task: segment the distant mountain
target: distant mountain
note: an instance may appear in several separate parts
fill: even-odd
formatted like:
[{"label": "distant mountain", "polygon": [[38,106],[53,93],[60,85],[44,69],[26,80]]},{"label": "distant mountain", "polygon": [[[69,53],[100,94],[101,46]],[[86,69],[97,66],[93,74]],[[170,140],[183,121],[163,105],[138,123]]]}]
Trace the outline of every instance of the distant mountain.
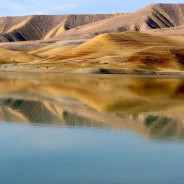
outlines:
[{"label": "distant mountain", "polygon": [[4,17],[0,18],[0,42],[26,41],[31,40],[37,40],[54,39],[61,40],[82,39],[91,38],[103,33],[120,32],[130,31],[141,32],[151,32],[157,34],[166,34],[173,35],[180,34],[184,35],[184,4],[151,4],[151,5],[132,13],[106,14],[82,15],[40,15],[17,17]]},{"label": "distant mountain", "polygon": [[[184,25],[184,4],[153,4],[144,8],[132,13],[125,14],[121,14],[117,16],[111,17],[105,20],[100,21],[86,25],[81,26],[76,29],[72,29],[67,32],[64,33],[57,37],[59,39],[72,39],[87,38],[91,38],[102,33],[123,32],[127,31],[140,32],[146,32],[146,33],[152,30],[160,30],[156,33],[162,33],[162,29],[171,29]],[[170,35],[174,35],[177,34],[177,30],[174,29],[174,30],[170,32]],[[180,36],[181,34],[182,33],[184,36],[184,29],[182,29],[182,32],[180,31]]]},{"label": "distant mountain", "polygon": [[95,14],[97,15],[55,15],[57,16],[51,15],[36,15],[32,16],[14,17],[4,17],[0,18],[0,42],[26,41],[31,40],[37,40],[46,39],[60,35],[64,32],[70,29],[87,24],[98,21],[108,18],[112,17],[114,15],[109,14],[105,15],[99,15]]}]

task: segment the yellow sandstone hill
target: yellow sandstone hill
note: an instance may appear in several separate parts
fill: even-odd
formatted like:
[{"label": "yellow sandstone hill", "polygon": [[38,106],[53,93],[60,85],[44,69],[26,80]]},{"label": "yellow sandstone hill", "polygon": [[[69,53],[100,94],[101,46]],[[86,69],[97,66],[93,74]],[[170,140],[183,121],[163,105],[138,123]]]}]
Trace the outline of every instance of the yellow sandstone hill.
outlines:
[{"label": "yellow sandstone hill", "polygon": [[159,36],[147,34],[131,32],[125,33],[116,33],[104,34],[96,37],[82,44],[62,53],[52,57],[47,62],[54,63],[63,63],[67,66],[67,62],[77,68],[90,67],[96,67],[119,68],[139,68],[151,70],[168,69],[183,70],[184,48],[184,37],[166,36]]},{"label": "yellow sandstone hill", "polygon": [[[180,36],[165,36],[134,32],[126,32],[124,33],[105,33],[86,41],[85,40],[68,42],[70,41],[48,42],[44,41],[32,42],[20,42],[8,44],[8,43],[1,45],[0,53],[1,53],[0,59],[2,64],[8,63],[9,64],[22,63],[20,69],[16,64],[13,68],[9,67],[7,69],[22,71],[41,71],[87,73],[127,73],[129,74],[152,73],[182,72],[184,69],[184,37]],[[0,69],[4,69],[3,64]]]},{"label": "yellow sandstone hill", "polygon": [[37,56],[31,55],[23,52],[17,51],[13,51],[5,49],[0,48],[0,64],[9,64],[22,63],[29,62],[37,60],[41,59]]}]

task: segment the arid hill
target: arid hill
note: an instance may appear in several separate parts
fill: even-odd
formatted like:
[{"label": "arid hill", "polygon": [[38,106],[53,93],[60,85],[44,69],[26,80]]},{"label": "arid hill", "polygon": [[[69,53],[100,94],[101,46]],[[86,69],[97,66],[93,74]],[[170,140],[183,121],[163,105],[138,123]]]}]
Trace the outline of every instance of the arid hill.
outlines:
[{"label": "arid hill", "polygon": [[[79,73],[106,73],[110,74],[114,73],[129,74],[148,74],[173,73],[178,72],[182,73],[184,69],[184,37],[180,36],[165,36],[142,33],[134,32],[127,32],[123,33],[106,33],[95,37],[87,41],[73,41],[45,42],[38,41],[35,46],[35,42],[17,42],[9,44],[5,43],[0,45],[1,63],[0,69],[3,71],[29,71],[34,72],[41,71]],[[23,58],[19,56],[24,56],[24,60]]]},{"label": "arid hill", "polygon": [[26,41],[31,40],[39,40],[51,38],[61,34],[66,31],[73,28],[90,23],[102,20],[114,16],[110,14],[99,15],[97,14],[95,15],[55,15],[57,16],[51,15],[39,15],[19,17],[4,17],[0,18],[0,42]]},{"label": "arid hill", "polygon": [[[78,46],[69,49],[49,58],[46,62],[58,64],[57,63],[69,66],[69,64],[75,68],[103,68],[136,69],[143,69],[151,71],[157,71],[169,69],[182,71],[184,68],[183,62],[184,56],[184,37],[149,35],[151,34],[139,33],[127,32],[125,33],[108,33],[100,35]],[[34,51],[32,54],[36,54]],[[82,70],[79,71],[82,72]]]},{"label": "arid hill", "polygon": [[37,56],[28,54],[24,52],[16,51],[9,50],[5,49],[1,49],[0,47],[0,64],[4,64],[17,63],[25,63],[25,61],[28,62],[40,60],[41,58]]},{"label": "arid hill", "polygon": [[151,4],[151,5],[132,13],[103,14],[85,15],[39,15],[19,17],[4,17],[0,18],[0,42],[26,41],[29,40],[45,40],[47,39],[58,40],[90,39],[102,33],[123,32],[129,31],[142,32],[148,32],[152,33],[161,34],[165,33],[169,35],[178,35],[176,34],[184,35],[184,4]]},{"label": "arid hill", "polygon": [[58,16],[42,15],[38,16],[8,17],[0,18],[0,43],[0,59],[0,70],[2,71],[49,72],[83,73],[105,73],[112,74],[116,73],[125,74],[179,74],[184,74],[184,4],[152,4],[133,13],[108,14],[104,15],[100,14],[96,15],[62,15]]},{"label": "arid hill", "polygon": [[[107,19],[97,22],[86,25],[81,26],[76,29],[72,29],[56,37],[58,39],[72,39],[91,38],[95,36],[103,33],[122,32],[130,31],[139,32],[148,32],[151,30],[159,30],[157,33],[158,35],[159,31],[162,33],[162,29],[164,28],[168,28],[169,29],[174,27],[183,26],[184,24],[184,4],[153,4],[144,8],[132,13],[125,14],[121,14],[117,16],[111,17]],[[170,35],[175,34],[176,34],[177,30],[170,31]],[[181,33],[184,35],[184,29],[183,28]]]}]

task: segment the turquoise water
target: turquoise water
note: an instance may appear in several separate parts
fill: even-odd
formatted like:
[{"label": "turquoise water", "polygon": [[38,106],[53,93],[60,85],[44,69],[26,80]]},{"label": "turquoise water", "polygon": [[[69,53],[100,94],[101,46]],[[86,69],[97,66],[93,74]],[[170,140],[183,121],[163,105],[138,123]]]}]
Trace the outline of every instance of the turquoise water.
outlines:
[{"label": "turquoise water", "polygon": [[150,183],[171,184],[175,183],[178,184],[183,183],[184,175],[184,158],[183,154],[184,150],[184,142],[180,142],[147,140],[140,136],[130,131],[114,131],[106,129],[90,128],[55,127],[26,126],[18,125],[0,124],[0,150],[1,154],[0,163],[0,183],[32,184],[32,183],[45,184],[73,183],[78,184],[85,183],[98,184],[96,183],[113,184],[115,183],[119,184],[124,183],[129,184],[140,183],[145,184]]},{"label": "turquoise water", "polygon": [[[52,77],[34,76],[22,76],[0,76],[1,85],[0,92],[0,184],[100,184],[183,184],[184,178],[184,123],[183,119],[184,103],[183,87],[184,79],[160,79],[135,77],[131,79],[122,76],[114,77],[81,77],[57,76]],[[90,82],[91,88],[86,86]],[[90,91],[86,91],[87,87]]]}]

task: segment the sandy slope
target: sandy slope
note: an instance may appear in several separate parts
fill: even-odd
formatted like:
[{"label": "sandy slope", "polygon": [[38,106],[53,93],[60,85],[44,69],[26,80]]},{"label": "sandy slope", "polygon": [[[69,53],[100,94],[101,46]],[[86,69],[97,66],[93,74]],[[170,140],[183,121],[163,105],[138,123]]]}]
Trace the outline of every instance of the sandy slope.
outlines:
[{"label": "sandy slope", "polygon": [[[9,44],[0,44],[0,47],[5,47],[8,49],[2,49],[1,59],[2,63],[24,63],[24,65],[18,66],[8,67],[8,69],[19,71],[42,71],[65,72],[88,73],[150,73],[150,74],[162,72],[182,72],[184,69],[184,37],[180,36],[163,36],[132,32],[127,32],[125,33],[105,33],[87,41],[83,40],[73,41],[45,42],[28,42],[21,42],[8,45]],[[7,70],[2,64],[1,70]],[[12,50],[20,50],[20,52],[16,52]]]},{"label": "sandy slope", "polygon": [[0,64],[7,64],[22,63],[38,60],[41,59],[37,56],[31,55],[23,52],[17,51],[13,51],[5,49],[0,49]]},{"label": "sandy slope", "polygon": [[74,67],[82,68],[87,67],[87,68],[92,67],[122,68],[140,68],[150,70],[168,69],[183,70],[184,39],[184,37],[175,37],[157,36],[148,34],[128,32],[126,33],[118,33],[104,34],[96,37],[70,50],[60,54],[51,58],[48,62],[53,63],[67,63],[68,62],[73,63]]}]

